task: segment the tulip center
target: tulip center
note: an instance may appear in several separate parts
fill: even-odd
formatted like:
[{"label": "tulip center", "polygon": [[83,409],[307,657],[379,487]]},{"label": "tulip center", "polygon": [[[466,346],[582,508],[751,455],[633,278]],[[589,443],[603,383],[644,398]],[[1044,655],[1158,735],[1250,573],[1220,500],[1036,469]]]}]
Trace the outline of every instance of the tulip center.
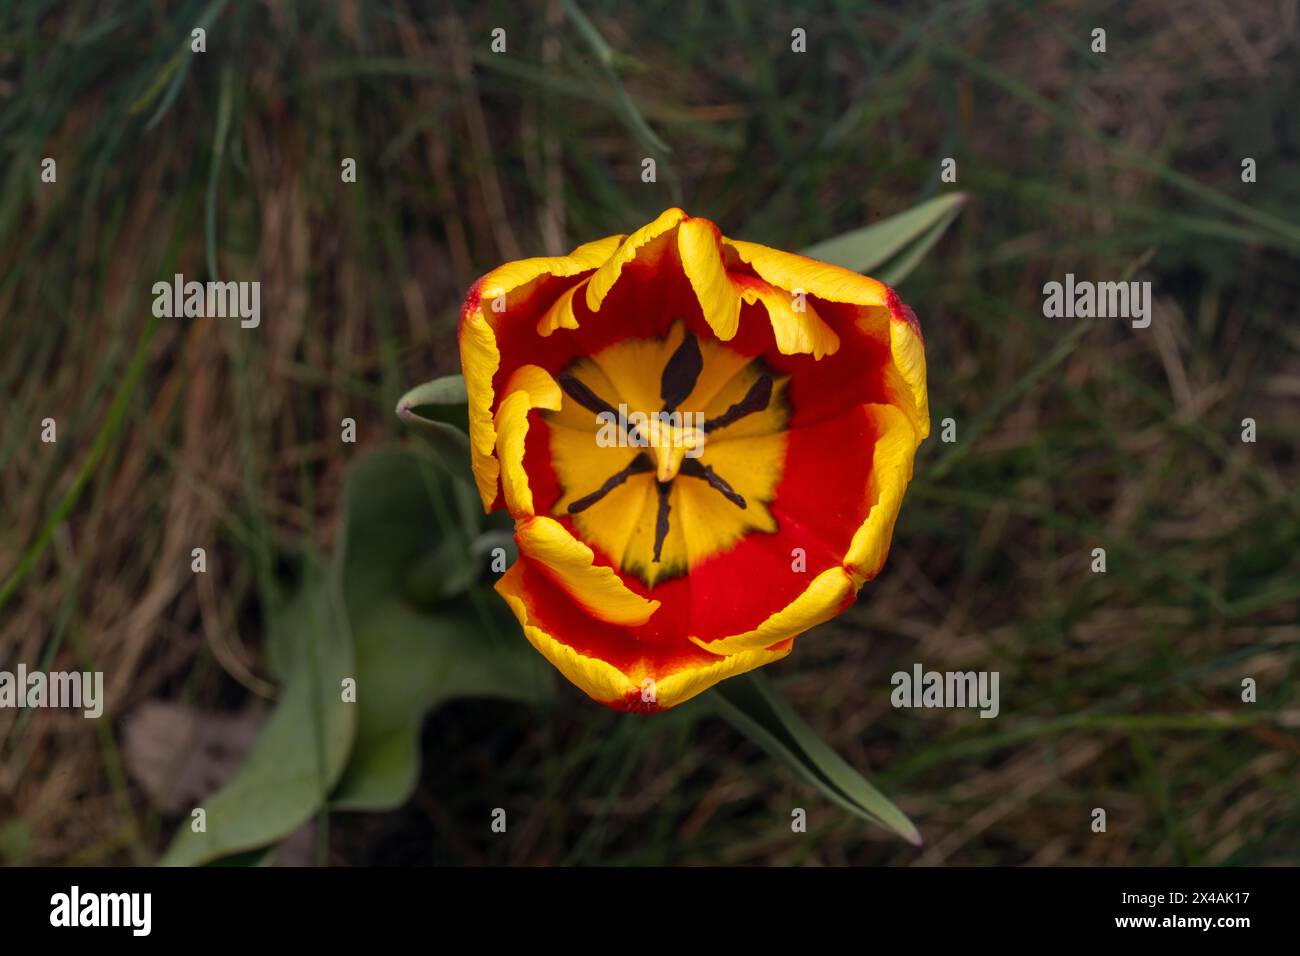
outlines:
[{"label": "tulip center", "polygon": [[[702,343],[679,323],[665,340],[625,340],[573,365],[557,378],[567,398],[560,412],[549,414],[553,465],[563,492],[555,511],[572,517],[579,534],[650,585],[688,571],[691,564],[729,546],[750,530],[775,531],[775,522],[765,506],[772,498],[784,463],[786,409],[783,379],[778,381],[761,361],[709,340]],[[596,430],[593,452],[591,426],[593,413]]]},{"label": "tulip center", "polygon": [[655,428],[652,424],[650,442],[653,458],[656,464],[656,480],[661,483],[667,483],[673,480],[679,473],[686,454],[688,439],[692,450],[696,447],[696,431],[671,427]]}]

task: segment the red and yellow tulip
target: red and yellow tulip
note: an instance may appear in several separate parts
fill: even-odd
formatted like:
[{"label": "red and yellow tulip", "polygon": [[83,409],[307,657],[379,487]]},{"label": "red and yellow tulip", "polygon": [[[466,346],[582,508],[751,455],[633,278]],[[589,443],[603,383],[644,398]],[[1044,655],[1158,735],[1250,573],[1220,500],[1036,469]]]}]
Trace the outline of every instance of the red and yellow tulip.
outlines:
[{"label": "red and yellow tulip", "polygon": [[883,565],[918,445],[930,431],[923,341],[915,316],[886,284],[839,267],[722,235],[713,223],[672,208],[638,231],[581,245],[568,255],[507,262],[474,284],[462,309],[458,339],[467,389],[473,473],[486,510],[505,507],[514,520],[519,559],[496,584],[534,647],[589,696],[619,710],[657,710],[685,701],[717,682],[787,656],[797,635],[843,611]]}]

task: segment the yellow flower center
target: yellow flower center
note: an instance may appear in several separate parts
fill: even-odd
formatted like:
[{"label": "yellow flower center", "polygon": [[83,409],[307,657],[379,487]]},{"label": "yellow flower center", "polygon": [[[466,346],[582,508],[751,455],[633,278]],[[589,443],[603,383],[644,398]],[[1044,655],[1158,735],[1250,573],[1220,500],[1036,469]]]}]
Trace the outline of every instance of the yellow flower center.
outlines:
[{"label": "yellow flower center", "polygon": [[562,491],[553,513],[572,516],[578,535],[649,585],[686,572],[694,564],[729,547],[750,531],[774,532],[777,524],[768,509],[783,471],[788,414],[785,378],[775,377],[760,360],[739,353],[716,341],[699,341],[678,322],[665,339],[627,339],[572,364],[557,380],[566,394],[561,410],[544,414],[551,428],[551,460]]}]

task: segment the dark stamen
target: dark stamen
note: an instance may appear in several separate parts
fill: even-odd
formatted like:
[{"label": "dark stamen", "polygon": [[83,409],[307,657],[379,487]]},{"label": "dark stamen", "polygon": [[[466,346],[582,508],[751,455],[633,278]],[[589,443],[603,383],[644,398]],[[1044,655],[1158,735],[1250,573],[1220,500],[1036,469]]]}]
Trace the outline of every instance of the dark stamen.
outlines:
[{"label": "dark stamen", "polygon": [[749,415],[766,409],[771,399],[773,382],[769,374],[763,373],[752,385],[744,397],[738,402],[733,404],[721,415],[705,422],[704,429],[707,433],[731,424],[740,419]]},{"label": "dark stamen", "polygon": [[563,391],[584,407],[597,414],[608,412],[617,418],[617,411],[582,382],[571,374],[563,374],[558,379],[558,383]]},{"label": "dark stamen", "polygon": [[653,560],[654,564],[660,562],[662,548],[669,529],[669,513],[671,509],[669,498],[671,487],[671,482],[655,482],[658,494],[658,508],[655,531],[655,538]]},{"label": "dark stamen", "polygon": [[682,462],[680,468],[680,474],[702,479],[719,492],[736,506],[743,509],[748,506],[743,496],[738,493],[720,476],[715,472],[712,466],[701,464],[698,460],[686,458]]},{"label": "dark stamen", "polygon": [[[609,414],[616,423],[619,419],[619,412],[572,374],[562,374],[557,381],[563,391],[584,407],[598,415]],[[649,443],[640,436],[640,429],[628,422],[627,431],[629,442],[632,446],[643,447]]]},{"label": "dark stamen", "polygon": [[625,468],[614,474],[604,482],[599,489],[569,504],[567,510],[569,514],[576,514],[592,506],[617,487],[623,483],[631,476],[656,470],[650,456],[643,452],[637,455]]},{"label": "dark stamen", "polygon": [[702,369],[702,356],[696,337],[688,332],[665,366],[661,380],[661,397],[664,403],[663,412],[672,412],[692,393]]}]

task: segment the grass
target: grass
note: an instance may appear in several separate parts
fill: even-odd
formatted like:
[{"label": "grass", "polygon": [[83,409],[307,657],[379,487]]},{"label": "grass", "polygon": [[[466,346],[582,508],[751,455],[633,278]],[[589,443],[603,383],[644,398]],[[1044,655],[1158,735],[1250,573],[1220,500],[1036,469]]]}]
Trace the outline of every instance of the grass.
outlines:
[{"label": "grass", "polygon": [[[261,698],[240,675],[267,676],[266,625],[311,558],[333,546],[342,473],[365,450],[404,439],[390,409],[409,385],[456,369],[452,332],[460,296],[477,275],[508,257],[549,253],[642,223],[675,202],[744,238],[799,249],[957,187],[972,197],[955,226],[899,288],[925,328],[935,435],[923,446],[886,569],[848,613],[808,636],[771,673],[792,705],[917,821],[927,841],[919,851],[890,840],[818,800],[719,721],[685,710],[645,720],[602,711],[568,690],[543,711],[499,703],[458,701],[428,719],[422,782],[413,801],[389,815],[336,815],[304,856],[337,862],[1271,864],[1299,857],[1300,366],[1294,317],[1300,249],[1300,147],[1289,121],[1300,84],[1295,16],[1288,6],[961,2],[908,6],[841,0],[783,5],[554,0],[522,12],[512,5],[418,4],[86,3],[16,4],[0,13],[0,365],[0,662],[92,662],[106,672],[111,722],[0,710],[0,857],[9,862],[121,863],[154,859],[184,813],[141,781],[131,719],[147,701],[173,700],[202,713],[241,713]],[[152,319],[149,287],[172,274],[262,279],[263,327]],[[890,708],[889,675],[920,660],[931,669],[998,669],[1004,701],[1000,718]],[[1153,326],[1043,319],[1041,286],[1064,276],[1151,281],[1157,306]],[[211,593],[192,587],[191,548],[207,548]],[[509,810],[511,840],[493,840],[485,822],[494,806]],[[189,54],[190,29],[205,23],[208,52]],[[341,418],[357,420],[358,444],[337,441]],[[1092,27],[1108,29],[1107,54],[1088,50]],[[809,809],[808,833],[790,832],[793,807]],[[58,183],[40,183],[43,157],[58,159]],[[358,182],[340,183],[341,158],[357,159]],[[57,444],[39,442],[42,418],[57,419]],[[789,52],[794,27],[807,29],[808,54]],[[1242,677],[1258,681],[1258,703],[1240,702]],[[1093,547],[1106,548],[1107,574],[1089,571]],[[946,156],[959,162],[955,187],[938,176]],[[1258,182],[1241,182],[1242,157],[1256,159]],[[1258,442],[1240,441],[1243,417],[1257,420]],[[1089,829],[1096,806],[1108,811],[1107,834]],[[656,158],[658,182],[641,182],[643,158]],[[941,419],[954,419],[957,443],[939,441]],[[507,52],[490,52],[496,26],[507,29]]]}]

